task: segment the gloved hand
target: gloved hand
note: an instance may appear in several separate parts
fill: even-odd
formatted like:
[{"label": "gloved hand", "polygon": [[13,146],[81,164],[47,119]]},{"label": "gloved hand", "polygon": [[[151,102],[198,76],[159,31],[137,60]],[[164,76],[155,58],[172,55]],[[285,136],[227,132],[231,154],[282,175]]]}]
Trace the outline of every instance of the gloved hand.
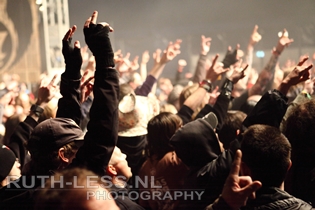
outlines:
[{"label": "gloved hand", "polygon": [[95,57],[96,62],[96,66],[102,65],[104,67],[113,67],[115,66],[114,61],[114,54],[109,37],[109,32],[114,30],[106,23],[104,23],[96,24],[96,21],[98,13],[95,11],[92,16],[92,17],[87,20],[84,26],[84,30],[85,40],[89,48]]},{"label": "gloved hand", "polygon": [[222,62],[224,66],[222,67],[225,69],[231,67],[229,66],[234,64],[238,61],[237,56],[237,52],[238,48],[237,46],[233,52],[230,46]]},{"label": "gloved hand", "polygon": [[64,75],[68,78],[76,80],[81,78],[81,74],[80,71],[82,63],[82,57],[80,51],[80,45],[79,41],[74,42],[74,47],[71,46],[72,36],[76,30],[76,26],[74,25],[73,27],[69,29],[67,33],[65,35],[62,41],[63,46],[62,47],[62,53],[64,57],[66,66]]}]

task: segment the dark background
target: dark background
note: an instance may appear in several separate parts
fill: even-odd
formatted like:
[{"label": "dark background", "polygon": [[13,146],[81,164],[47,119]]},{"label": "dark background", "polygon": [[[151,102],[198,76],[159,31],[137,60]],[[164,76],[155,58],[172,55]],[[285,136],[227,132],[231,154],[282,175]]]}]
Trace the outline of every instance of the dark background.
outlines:
[{"label": "dark background", "polygon": [[[143,50],[149,50],[151,54],[156,48],[160,48],[164,49],[169,41],[173,41],[180,37],[183,41],[181,51],[181,55],[176,58],[176,61],[171,63],[168,68],[176,68],[177,60],[182,58],[187,60],[188,64],[186,71],[191,70],[195,65],[194,61],[199,53],[200,49],[200,36],[203,34],[212,38],[212,41],[210,53],[222,53],[221,59],[230,44],[233,48],[238,42],[241,46],[241,49],[245,50],[251,33],[255,24],[259,25],[259,32],[262,36],[262,40],[256,45],[255,50],[263,50],[268,53],[276,44],[278,39],[277,35],[284,27],[288,30],[289,36],[295,40],[290,49],[296,49],[299,53],[303,53],[307,52],[311,54],[315,52],[315,0],[292,1],[284,0],[266,0],[262,1],[254,0],[68,0],[69,4],[70,25],[76,24],[79,29],[73,38],[80,40],[83,46],[84,42],[82,28],[85,21],[92,13],[96,9],[99,13],[98,21],[107,21],[116,31],[110,35],[115,50],[122,49],[123,53],[130,52],[132,58],[137,55],[141,56]],[[174,71],[170,70],[163,75],[174,76]],[[295,54],[291,59],[298,59]],[[286,54],[285,57],[290,57],[290,54]],[[308,51],[309,48],[314,51]]]}]

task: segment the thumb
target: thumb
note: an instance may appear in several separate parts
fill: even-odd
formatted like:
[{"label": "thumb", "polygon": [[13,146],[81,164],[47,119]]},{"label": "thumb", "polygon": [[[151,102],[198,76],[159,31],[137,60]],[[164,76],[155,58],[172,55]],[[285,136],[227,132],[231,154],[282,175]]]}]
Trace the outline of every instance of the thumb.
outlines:
[{"label": "thumb", "polygon": [[80,49],[80,42],[79,41],[75,41],[74,46],[76,48]]},{"label": "thumb", "polygon": [[243,192],[245,196],[251,198],[251,199],[255,199],[255,193],[258,189],[262,187],[262,183],[259,181],[255,181],[253,182],[242,189]]}]

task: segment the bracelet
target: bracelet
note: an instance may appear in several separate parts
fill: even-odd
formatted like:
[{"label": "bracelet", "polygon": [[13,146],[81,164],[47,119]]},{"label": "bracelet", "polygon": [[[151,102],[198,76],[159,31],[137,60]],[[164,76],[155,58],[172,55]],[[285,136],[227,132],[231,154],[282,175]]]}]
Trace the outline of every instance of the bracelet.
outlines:
[{"label": "bracelet", "polygon": [[222,87],[222,89],[225,89],[231,92],[232,92],[233,88],[234,85],[232,81],[228,79],[226,79]]},{"label": "bracelet", "polygon": [[30,110],[38,117],[42,116],[41,115],[44,111],[44,109],[39,106],[35,104],[32,105]]},{"label": "bracelet", "polygon": [[205,88],[204,89],[208,92],[212,92],[212,84],[210,80],[202,80],[199,85],[199,87]]}]

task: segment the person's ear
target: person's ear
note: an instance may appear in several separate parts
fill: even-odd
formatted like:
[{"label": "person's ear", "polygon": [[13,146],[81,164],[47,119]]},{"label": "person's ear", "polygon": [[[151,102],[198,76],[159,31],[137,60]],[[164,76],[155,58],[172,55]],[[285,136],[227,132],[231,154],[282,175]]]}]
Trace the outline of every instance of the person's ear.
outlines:
[{"label": "person's ear", "polygon": [[70,159],[69,161],[69,158],[65,157],[64,152],[64,148],[60,148],[58,152],[58,155],[63,162],[68,163],[69,163]]},{"label": "person's ear", "polygon": [[292,165],[292,162],[290,158],[288,167],[287,171],[289,171]]},{"label": "person's ear", "polygon": [[112,165],[108,165],[106,169],[106,172],[111,176],[116,176],[117,174],[116,168]]}]

